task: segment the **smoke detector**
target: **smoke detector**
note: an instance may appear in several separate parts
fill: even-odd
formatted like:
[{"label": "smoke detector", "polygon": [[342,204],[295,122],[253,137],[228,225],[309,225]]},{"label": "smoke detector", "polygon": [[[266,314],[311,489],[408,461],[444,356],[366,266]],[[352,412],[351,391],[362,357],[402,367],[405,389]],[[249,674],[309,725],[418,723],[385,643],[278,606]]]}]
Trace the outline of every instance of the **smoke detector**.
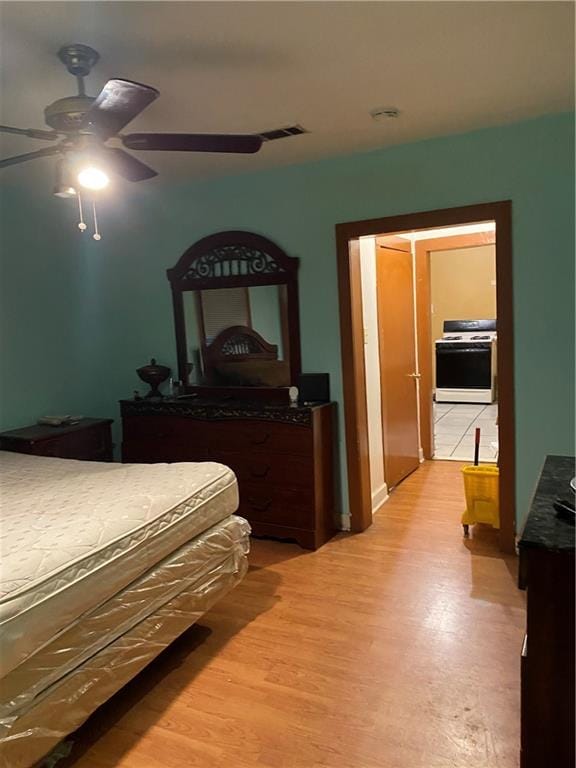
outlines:
[{"label": "smoke detector", "polygon": [[377,107],[371,110],[370,109],[370,114],[373,119],[377,121],[392,119],[398,118],[400,114],[400,110],[394,106],[386,106],[382,107]]}]

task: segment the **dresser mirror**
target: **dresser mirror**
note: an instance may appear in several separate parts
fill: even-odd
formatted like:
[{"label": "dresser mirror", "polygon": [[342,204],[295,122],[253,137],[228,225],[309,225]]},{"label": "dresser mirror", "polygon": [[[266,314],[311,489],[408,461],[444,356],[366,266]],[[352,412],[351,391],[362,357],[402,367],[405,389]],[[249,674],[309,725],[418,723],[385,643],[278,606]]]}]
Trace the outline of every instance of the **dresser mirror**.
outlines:
[{"label": "dresser mirror", "polygon": [[232,396],[266,396],[295,384],[300,373],[300,346],[298,308],[297,258],[291,257],[267,238],[249,232],[223,232],[204,238],[186,251],[174,268],[167,270],[172,289],[177,347],[179,377],[188,393]]}]

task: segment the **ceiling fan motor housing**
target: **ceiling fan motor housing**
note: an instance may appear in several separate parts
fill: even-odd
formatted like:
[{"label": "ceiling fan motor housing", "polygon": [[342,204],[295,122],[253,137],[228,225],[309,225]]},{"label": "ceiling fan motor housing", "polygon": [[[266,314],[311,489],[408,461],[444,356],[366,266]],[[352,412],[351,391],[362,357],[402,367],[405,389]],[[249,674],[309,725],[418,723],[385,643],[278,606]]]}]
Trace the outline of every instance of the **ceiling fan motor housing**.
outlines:
[{"label": "ceiling fan motor housing", "polygon": [[97,51],[86,45],[77,43],[64,46],[58,51],[58,56],[65,65],[69,73],[77,77],[84,77],[88,75],[93,67],[98,61],[100,57]]},{"label": "ceiling fan motor housing", "polygon": [[82,96],[72,96],[60,99],[47,106],[44,111],[45,119],[46,124],[58,131],[63,132],[73,132],[79,130],[84,116],[94,101],[94,97]]}]

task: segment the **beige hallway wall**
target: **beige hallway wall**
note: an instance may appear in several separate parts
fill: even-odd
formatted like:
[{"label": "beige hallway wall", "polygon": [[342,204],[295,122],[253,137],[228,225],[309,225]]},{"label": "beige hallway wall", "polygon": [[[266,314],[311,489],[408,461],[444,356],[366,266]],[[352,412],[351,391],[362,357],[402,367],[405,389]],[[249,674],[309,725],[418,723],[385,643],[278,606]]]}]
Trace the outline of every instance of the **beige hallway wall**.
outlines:
[{"label": "beige hallway wall", "polygon": [[458,319],[485,319],[496,318],[496,280],[495,245],[487,245],[467,248],[430,252],[432,320],[432,354],[434,362],[434,341],[443,335],[443,321]]}]

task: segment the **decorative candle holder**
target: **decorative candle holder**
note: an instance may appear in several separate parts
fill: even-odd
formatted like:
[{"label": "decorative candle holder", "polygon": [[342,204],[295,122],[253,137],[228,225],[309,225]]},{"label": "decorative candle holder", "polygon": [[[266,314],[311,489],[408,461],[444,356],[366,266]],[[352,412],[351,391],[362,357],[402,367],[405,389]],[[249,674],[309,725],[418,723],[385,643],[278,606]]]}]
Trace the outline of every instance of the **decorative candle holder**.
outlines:
[{"label": "decorative candle holder", "polygon": [[155,359],[152,358],[149,365],[143,366],[136,371],[140,379],[146,383],[151,387],[150,391],[146,394],[145,398],[162,398],[163,396],[158,387],[169,378],[171,371],[169,367],[157,364]]}]

